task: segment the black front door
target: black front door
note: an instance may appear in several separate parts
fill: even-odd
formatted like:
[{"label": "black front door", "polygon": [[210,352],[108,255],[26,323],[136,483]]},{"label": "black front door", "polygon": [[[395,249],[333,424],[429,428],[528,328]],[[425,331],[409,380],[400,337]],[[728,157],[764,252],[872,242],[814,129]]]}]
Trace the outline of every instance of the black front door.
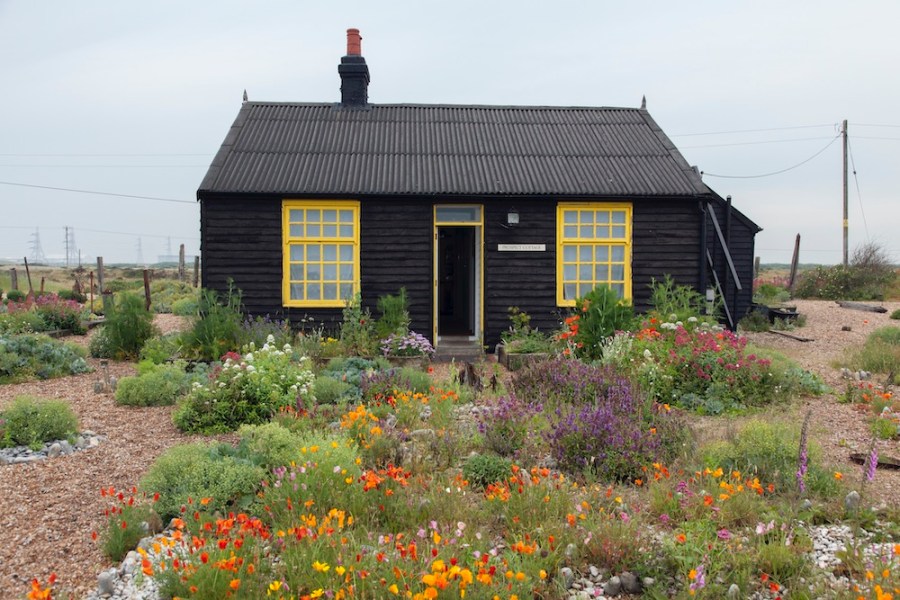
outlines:
[{"label": "black front door", "polygon": [[458,227],[440,227],[438,233],[438,335],[474,335],[475,249],[475,227],[456,226]]}]

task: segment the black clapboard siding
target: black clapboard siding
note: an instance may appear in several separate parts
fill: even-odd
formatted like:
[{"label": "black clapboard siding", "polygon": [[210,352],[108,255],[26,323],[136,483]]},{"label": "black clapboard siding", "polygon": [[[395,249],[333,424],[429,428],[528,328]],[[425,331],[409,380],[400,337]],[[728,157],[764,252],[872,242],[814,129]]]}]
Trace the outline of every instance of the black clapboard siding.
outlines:
[{"label": "black clapboard siding", "polygon": [[[543,331],[551,331],[558,326],[556,302],[556,200],[549,198],[504,198],[491,200],[484,205],[485,236],[484,269],[484,310],[485,320],[484,343],[491,349],[500,341],[500,333],[509,328],[508,307],[515,306],[531,315],[531,325]],[[545,244],[545,251],[499,251],[498,244]],[[519,214],[519,225],[507,225],[507,215],[514,208]]]},{"label": "black clapboard siding", "polygon": [[361,207],[361,243],[360,252],[362,297],[364,305],[368,306],[377,318],[376,302],[379,296],[398,293],[400,287],[405,287],[409,301],[410,325],[411,329],[431,339],[432,331],[433,206],[431,200],[420,198],[404,198],[377,197],[363,199]]}]

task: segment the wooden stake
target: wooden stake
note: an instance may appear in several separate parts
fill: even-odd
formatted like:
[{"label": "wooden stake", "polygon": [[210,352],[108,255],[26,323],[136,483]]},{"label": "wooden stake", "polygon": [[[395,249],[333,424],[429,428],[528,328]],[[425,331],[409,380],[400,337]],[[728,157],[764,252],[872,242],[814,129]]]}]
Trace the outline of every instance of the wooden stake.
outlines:
[{"label": "wooden stake", "polygon": [[194,259],[193,288],[197,288],[199,284],[200,259],[199,256],[195,256]]},{"label": "wooden stake", "polygon": [[760,270],[760,266],[761,258],[758,256],[756,256],[754,262],[754,269],[753,274],[754,272],[753,278],[755,279],[759,277]]},{"label": "wooden stake", "polygon": [[34,295],[34,291],[30,274],[30,269],[28,265],[27,257],[24,257],[24,261],[29,288],[29,294],[33,299]]},{"label": "wooden stake", "polygon": [[40,290],[39,294],[42,295],[44,294],[45,288],[45,278],[43,275],[41,278]]},{"label": "wooden stake", "polygon": [[185,245],[181,243],[179,251],[178,274],[179,283],[185,281]]},{"label": "wooden stake", "polygon": [[791,263],[789,279],[789,289],[792,295],[794,290],[799,259],[799,254],[801,235],[798,233],[795,240],[795,244]]},{"label": "wooden stake", "polygon": [[145,296],[145,306],[146,310],[150,311],[151,301],[150,289],[149,270],[144,268],[143,273],[143,277]]},{"label": "wooden stake", "polygon": [[11,268],[11,274],[10,272],[11,280],[11,289],[14,290],[18,290],[18,281],[17,272],[16,268]]},{"label": "wooden stake", "polygon": [[92,313],[94,309],[94,292],[93,294],[94,286],[94,273],[92,270],[90,273],[90,309]]}]

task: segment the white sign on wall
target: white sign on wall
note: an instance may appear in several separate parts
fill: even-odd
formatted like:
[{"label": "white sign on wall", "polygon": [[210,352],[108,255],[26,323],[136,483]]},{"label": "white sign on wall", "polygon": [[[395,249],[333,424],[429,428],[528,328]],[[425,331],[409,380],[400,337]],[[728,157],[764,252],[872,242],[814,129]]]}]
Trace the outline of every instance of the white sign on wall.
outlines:
[{"label": "white sign on wall", "polygon": [[513,251],[536,252],[542,252],[546,251],[546,244],[498,244],[498,251]]}]

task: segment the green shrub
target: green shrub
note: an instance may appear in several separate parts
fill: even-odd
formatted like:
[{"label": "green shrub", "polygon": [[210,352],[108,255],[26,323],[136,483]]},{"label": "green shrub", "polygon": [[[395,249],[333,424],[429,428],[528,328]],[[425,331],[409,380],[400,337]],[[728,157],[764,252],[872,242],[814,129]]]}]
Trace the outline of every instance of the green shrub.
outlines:
[{"label": "green shrub", "polygon": [[850,351],[847,355],[847,362],[852,370],[862,370],[879,373],[893,373],[896,381],[900,380],[900,327],[892,326],[886,326],[876,330],[869,335],[862,348]]},{"label": "green shrub", "polygon": [[373,320],[368,308],[361,307],[361,297],[358,292],[347,303],[342,314],[342,322],[340,328],[340,342],[345,351],[352,355],[361,356],[371,356],[375,353],[378,340],[375,334]]},{"label": "green shrub", "polygon": [[173,313],[175,303],[181,301],[192,301],[196,302],[197,292],[190,284],[170,279],[163,279],[152,282],[151,287],[151,295],[152,307],[156,313]]},{"label": "green shrub", "polygon": [[78,421],[75,414],[66,402],[57,400],[48,400],[26,396],[20,396],[15,398],[10,406],[0,413],[0,421],[2,421],[2,437],[0,437],[0,447],[27,446],[33,450],[38,450],[47,442],[71,438],[77,433]]},{"label": "green shrub", "polygon": [[897,275],[887,253],[877,244],[869,243],[856,248],[848,266],[838,265],[827,267],[820,266],[801,273],[795,294],[801,298],[815,298],[835,300],[883,300],[886,292],[896,281]]},{"label": "green shrub", "polygon": [[233,353],[226,355],[226,361],[216,373],[215,379],[204,385],[194,386],[188,395],[181,399],[173,415],[174,422],[182,431],[210,433],[231,431],[243,424],[260,424],[268,421],[279,411],[286,408],[302,408],[311,406],[314,399],[312,392],[314,376],[307,366],[308,360],[294,361],[289,353],[266,344],[261,350],[247,353],[243,356]]},{"label": "green shrub", "polygon": [[677,285],[671,276],[667,274],[661,283],[653,278],[650,285],[651,291],[651,298],[650,302],[653,307],[653,315],[661,321],[686,321],[691,317],[699,317],[705,313],[706,307],[705,297],[690,286],[684,285]]},{"label": "green shrub", "polygon": [[160,497],[154,508],[165,523],[172,518],[180,515],[182,506],[187,506],[189,497],[194,503],[209,497],[208,511],[236,509],[243,510],[250,506],[259,485],[265,476],[265,470],[245,459],[238,458],[229,446],[222,444],[196,443],[172,447],[160,456],[141,480],[140,488],[149,494],[159,493]]},{"label": "green shrub", "polygon": [[159,517],[152,508],[146,495],[126,494],[122,492],[116,493],[116,489],[102,490],[102,495],[109,498],[112,505],[106,509],[107,519],[106,529],[101,536],[104,554],[111,560],[117,562],[121,561],[129,551],[134,550],[143,538],[156,533],[162,530],[162,525]]},{"label": "green shrub", "polygon": [[0,335],[9,335],[40,332],[49,330],[41,314],[35,311],[27,310],[14,310],[10,312],[0,312]]},{"label": "green shrub", "polygon": [[194,316],[198,315],[199,309],[199,301],[197,296],[193,295],[192,296],[181,298],[173,302],[171,307],[173,315],[182,316]]},{"label": "green shrub", "polygon": [[476,489],[483,489],[492,483],[505,482],[512,474],[512,464],[510,460],[494,454],[476,454],[467,458],[463,466],[463,477]]},{"label": "green shrub", "polygon": [[384,358],[370,359],[358,357],[338,357],[330,360],[322,371],[318,374],[323,377],[328,377],[352,385],[353,398],[360,398],[363,375],[370,375],[378,371],[391,368]]},{"label": "green shrub", "polygon": [[180,340],[179,334],[174,333],[164,335],[150,338],[144,344],[140,352],[140,357],[141,361],[148,360],[156,364],[161,364],[174,357],[178,354],[180,348],[179,344]]},{"label": "green shrub", "polygon": [[9,336],[0,336],[0,382],[11,382],[25,380],[34,377],[44,379],[90,372],[91,368],[84,359],[85,353],[82,348],[74,344],[61,342],[40,334],[21,334]]},{"label": "green shrub", "polygon": [[145,308],[144,300],[138,295],[126,292],[117,295],[113,304],[105,316],[105,323],[102,328],[92,339],[89,346],[92,356],[99,358],[112,358],[118,360],[125,360],[137,358],[144,343],[158,333],[153,323],[153,314]]},{"label": "green shrub", "polygon": [[11,290],[7,292],[7,300],[14,302],[21,302],[25,301],[27,294],[20,290]]},{"label": "green shrub", "polygon": [[772,324],[765,313],[759,310],[752,310],[738,322],[739,331],[760,332],[768,331],[772,328]]},{"label": "green shrub", "polygon": [[134,406],[156,406],[171,405],[175,403],[176,399],[190,391],[193,382],[200,383],[206,379],[202,375],[190,374],[186,373],[183,364],[153,365],[145,372],[135,377],[125,377],[119,380],[115,394],[116,402],[123,405]]},{"label": "green shrub", "polygon": [[762,283],[755,289],[753,297],[753,302],[768,306],[773,306],[781,304],[790,300],[790,291],[772,283]]},{"label": "green shrub", "polygon": [[302,443],[301,437],[279,424],[274,422],[258,425],[242,425],[238,431],[240,442],[238,448],[239,454],[270,471],[276,467],[281,467],[290,465],[292,461],[298,462],[302,454],[300,450]]},{"label": "green shrub", "polygon": [[[594,289],[584,297],[576,300],[576,311],[573,322],[567,321],[574,343],[576,356],[590,360],[600,359],[602,352],[602,342],[616,332],[630,329],[634,321],[633,309],[626,301],[619,298],[615,291],[604,284]],[[573,323],[577,323],[576,328],[572,329]]]},{"label": "green shrub", "polygon": [[228,292],[222,300],[214,290],[203,289],[200,294],[198,315],[194,320],[191,328],[183,333],[181,338],[184,357],[208,361],[219,360],[226,352],[240,350],[242,317],[241,308],[241,291],[235,290],[230,282]]},{"label": "green shrub", "polygon": [[240,347],[245,347],[252,344],[259,348],[268,343],[283,348],[286,344],[290,345],[293,341],[293,334],[289,320],[272,319],[268,314],[264,316],[258,316],[253,319],[247,318],[241,322],[241,332],[239,337]]},{"label": "green shrub", "polygon": [[[758,477],[762,483],[774,483],[778,492],[798,489],[796,474],[799,467],[798,462],[800,438],[800,427],[790,424],[754,419],[745,424],[732,439],[713,443],[700,450],[706,467],[720,467],[727,472],[738,470],[746,476],[752,475]],[[806,488],[812,493],[827,496],[833,495],[838,489],[832,475],[821,463],[822,455],[820,448],[814,441],[808,440],[808,470],[806,476]]]},{"label": "green shrub", "polygon": [[327,376],[320,376],[315,379],[313,390],[317,404],[336,404],[345,399],[354,397],[354,387],[349,383]]},{"label": "green shrub", "polygon": [[890,316],[890,319],[896,320],[900,320],[900,309],[896,309],[898,310],[893,311]]},{"label": "green shrub", "polygon": [[83,316],[83,308],[75,300],[66,300],[55,294],[45,294],[40,296],[35,300],[34,309],[41,317],[49,330],[69,330],[78,335],[86,334],[86,329],[82,322]]},{"label": "green shrub", "polygon": [[425,394],[429,392],[433,384],[431,377],[428,373],[411,367],[389,368],[385,370],[378,370],[368,371],[360,377],[360,389],[364,400],[369,403],[382,400],[397,391],[407,391]]},{"label": "green shrub", "polygon": [[885,440],[895,439],[900,436],[900,421],[888,414],[876,416],[871,422],[870,429],[874,437]]},{"label": "green shrub", "polygon": [[78,292],[74,290],[63,289],[58,291],[56,293],[60,299],[74,301],[80,303],[84,303],[87,299],[84,293]]}]

